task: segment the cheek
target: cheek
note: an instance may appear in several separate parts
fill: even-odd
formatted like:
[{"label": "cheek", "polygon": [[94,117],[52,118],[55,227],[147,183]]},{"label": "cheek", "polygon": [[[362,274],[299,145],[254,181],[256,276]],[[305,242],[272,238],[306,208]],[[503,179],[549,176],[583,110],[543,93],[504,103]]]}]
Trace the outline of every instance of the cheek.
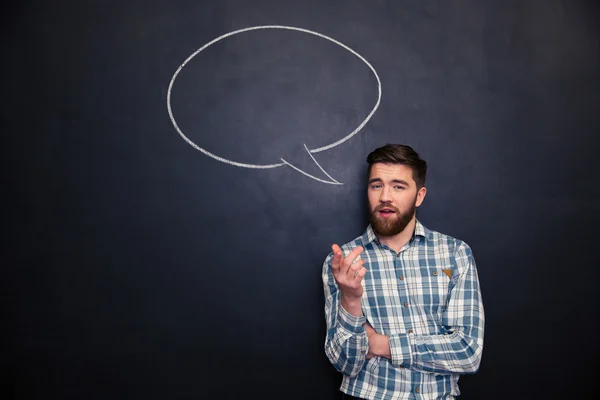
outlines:
[{"label": "cheek", "polygon": [[368,200],[371,211],[372,210],[379,204],[378,197],[374,194],[370,193],[368,196]]},{"label": "cheek", "polygon": [[415,196],[407,195],[398,195],[395,200],[399,208],[403,209],[401,210],[406,210],[410,209],[413,205],[415,201]]}]

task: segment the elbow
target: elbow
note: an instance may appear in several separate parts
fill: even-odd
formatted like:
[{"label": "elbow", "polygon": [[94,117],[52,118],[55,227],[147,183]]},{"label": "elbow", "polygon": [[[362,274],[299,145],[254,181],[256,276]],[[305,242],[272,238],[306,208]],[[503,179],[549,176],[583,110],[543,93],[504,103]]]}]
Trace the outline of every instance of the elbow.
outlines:
[{"label": "elbow", "polygon": [[340,372],[338,364],[339,357],[329,344],[330,343],[326,343],[324,348],[326,356],[329,361],[336,370]]},{"label": "elbow", "polygon": [[475,348],[471,348],[471,355],[467,358],[465,363],[463,363],[463,367],[461,373],[466,374],[475,374],[479,370],[482,358],[482,352],[483,348],[479,346],[475,346]]},{"label": "elbow", "polygon": [[471,364],[465,367],[462,373],[465,374],[469,375],[470,374],[475,374],[479,369],[481,360],[479,359],[477,359]]},{"label": "elbow", "polygon": [[361,370],[357,370],[354,372],[346,373],[345,375],[343,372],[344,375],[349,377],[350,378],[356,378],[358,375],[360,371]]},{"label": "elbow", "polygon": [[329,361],[336,370],[346,376],[351,378],[355,378],[360,372],[364,363],[365,359],[364,354],[360,360],[359,357],[349,357],[342,352],[335,351],[331,346],[325,345],[325,353]]},{"label": "elbow", "polygon": [[351,378],[356,378],[359,374],[362,369],[363,363],[364,365],[364,360],[361,362],[358,361],[348,365],[350,366],[344,371],[339,371],[341,372],[345,375]]},{"label": "elbow", "polygon": [[347,363],[339,368],[337,366],[336,369],[344,375],[350,378],[356,378],[359,374],[362,368],[363,362],[357,362],[353,363]]}]

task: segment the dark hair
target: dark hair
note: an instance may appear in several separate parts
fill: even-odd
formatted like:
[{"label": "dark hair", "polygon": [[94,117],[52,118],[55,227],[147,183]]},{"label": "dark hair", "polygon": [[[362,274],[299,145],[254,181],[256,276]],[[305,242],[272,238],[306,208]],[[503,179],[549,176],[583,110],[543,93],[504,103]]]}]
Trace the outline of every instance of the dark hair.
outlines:
[{"label": "dark hair", "polygon": [[412,174],[418,189],[425,186],[427,167],[426,161],[421,159],[415,150],[409,146],[400,144],[387,144],[374,150],[367,157],[367,161],[369,165],[368,172],[368,176],[370,176],[372,165],[376,163],[391,164],[400,164],[408,166],[412,169]]}]

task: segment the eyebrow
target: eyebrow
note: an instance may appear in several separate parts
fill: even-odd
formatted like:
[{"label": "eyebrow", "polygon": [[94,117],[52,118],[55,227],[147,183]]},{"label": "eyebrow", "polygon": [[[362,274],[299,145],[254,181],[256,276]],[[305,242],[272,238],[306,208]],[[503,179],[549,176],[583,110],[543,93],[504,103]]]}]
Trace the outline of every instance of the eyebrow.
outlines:
[{"label": "eyebrow", "polygon": [[[408,182],[405,181],[400,179],[394,179],[390,182],[394,183],[401,184],[408,186],[409,186]],[[368,184],[371,184],[377,182],[383,183],[382,179],[380,178],[374,178],[369,180]]]}]

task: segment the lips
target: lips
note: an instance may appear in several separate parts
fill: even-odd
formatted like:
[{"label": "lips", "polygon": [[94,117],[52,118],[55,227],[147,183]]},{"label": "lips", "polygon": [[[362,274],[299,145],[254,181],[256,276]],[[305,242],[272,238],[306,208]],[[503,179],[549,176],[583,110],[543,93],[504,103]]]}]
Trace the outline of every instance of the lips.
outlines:
[{"label": "lips", "polygon": [[386,206],[381,206],[376,208],[375,212],[376,212],[381,216],[385,218],[395,215],[397,211],[394,207]]}]

